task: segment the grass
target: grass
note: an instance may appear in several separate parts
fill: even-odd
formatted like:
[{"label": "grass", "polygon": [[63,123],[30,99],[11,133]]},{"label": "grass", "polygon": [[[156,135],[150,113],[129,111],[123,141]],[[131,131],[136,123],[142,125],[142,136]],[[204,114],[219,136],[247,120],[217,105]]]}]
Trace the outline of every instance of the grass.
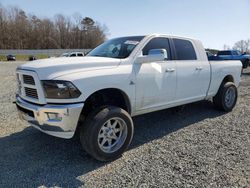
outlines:
[{"label": "grass", "polygon": [[[16,59],[17,60],[21,61],[25,61],[29,60],[29,56],[31,55],[27,55],[19,54],[20,55],[15,55]],[[41,59],[48,58],[48,55],[44,54],[38,54],[34,56],[38,59]],[[6,59],[6,55],[0,55],[0,61],[8,61]]]}]

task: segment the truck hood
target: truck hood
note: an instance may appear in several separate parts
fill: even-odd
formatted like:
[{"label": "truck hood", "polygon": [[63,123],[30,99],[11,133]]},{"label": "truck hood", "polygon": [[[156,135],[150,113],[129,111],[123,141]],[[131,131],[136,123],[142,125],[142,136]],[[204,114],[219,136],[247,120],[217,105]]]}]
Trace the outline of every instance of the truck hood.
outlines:
[{"label": "truck hood", "polygon": [[246,54],[244,55],[243,56],[243,57],[250,58],[250,54]]},{"label": "truck hood", "polygon": [[32,62],[24,64],[19,66],[18,69],[21,69],[35,71],[38,75],[41,80],[45,80],[54,79],[61,76],[69,74],[88,71],[100,69],[114,68],[119,65],[121,60],[112,58],[100,57],[96,57],[86,56],[84,57],[70,57],[52,58],[41,60],[32,61]]}]

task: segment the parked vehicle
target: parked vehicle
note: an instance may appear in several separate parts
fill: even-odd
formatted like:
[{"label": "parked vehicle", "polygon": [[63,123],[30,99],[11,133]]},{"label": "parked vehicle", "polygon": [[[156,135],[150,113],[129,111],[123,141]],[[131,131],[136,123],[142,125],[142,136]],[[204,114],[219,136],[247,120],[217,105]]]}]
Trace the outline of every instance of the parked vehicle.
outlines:
[{"label": "parked vehicle", "polygon": [[86,151],[96,159],[102,161],[109,161],[118,158],[129,147],[134,131],[132,117],[134,116],[202,100],[212,100],[217,109],[228,112],[234,108],[237,100],[237,89],[239,85],[242,65],[240,61],[208,61],[206,53],[200,41],[188,38],[164,35],[150,35],[148,36],[135,36],[112,39],[100,45],[83,58],[79,59],[72,58],[68,59],[62,58],[39,60],[35,63],[31,63],[20,65],[17,70],[17,75],[19,88],[16,97],[16,103],[20,116],[39,130],[50,135],[63,138],[72,138],[79,130],[81,144]]},{"label": "parked vehicle", "polygon": [[207,56],[208,58],[214,56],[214,54],[209,51],[206,51]]},{"label": "parked vehicle", "polygon": [[236,50],[223,50],[225,51],[220,51],[218,52],[216,57],[209,58],[212,60],[240,60],[242,63],[243,68],[247,68],[250,64],[250,55],[243,53],[243,55],[240,51]]},{"label": "parked vehicle", "polygon": [[38,59],[34,56],[32,55],[30,56],[29,57],[29,61],[33,61]]},{"label": "parked vehicle", "polygon": [[84,55],[84,53],[80,52],[71,52],[69,55],[69,57],[83,57]]},{"label": "parked vehicle", "polygon": [[13,55],[7,55],[6,57],[7,61],[15,61],[16,59],[17,58]]},{"label": "parked vehicle", "polygon": [[64,53],[59,56],[61,57],[68,57],[69,55],[69,53]]},{"label": "parked vehicle", "polygon": [[209,61],[218,60],[220,60],[217,58],[217,54],[214,54],[208,51],[206,51],[207,56]]},{"label": "parked vehicle", "polygon": [[70,53],[64,53],[59,57],[83,57],[84,55],[84,53],[80,52],[72,52]]}]

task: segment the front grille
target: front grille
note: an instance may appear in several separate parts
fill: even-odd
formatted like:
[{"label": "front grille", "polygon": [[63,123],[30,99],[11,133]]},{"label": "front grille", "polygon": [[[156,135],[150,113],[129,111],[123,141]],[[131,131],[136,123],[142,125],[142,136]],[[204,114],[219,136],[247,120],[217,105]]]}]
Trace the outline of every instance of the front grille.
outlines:
[{"label": "front grille", "polygon": [[18,95],[25,100],[36,104],[45,104],[44,95],[42,88],[36,73],[32,71],[30,71],[18,69],[17,72],[17,77]]},{"label": "front grille", "polygon": [[29,75],[23,75],[23,81],[25,84],[34,85],[35,85],[35,82],[33,77]]},{"label": "front grille", "polygon": [[30,88],[25,87],[24,90],[25,88],[25,95],[28,97],[38,99],[38,94],[36,89]]}]

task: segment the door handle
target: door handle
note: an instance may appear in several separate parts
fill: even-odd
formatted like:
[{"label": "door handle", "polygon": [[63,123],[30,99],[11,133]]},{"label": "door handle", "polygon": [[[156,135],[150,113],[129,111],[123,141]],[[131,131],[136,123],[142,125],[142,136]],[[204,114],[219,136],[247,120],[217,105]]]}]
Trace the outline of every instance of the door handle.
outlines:
[{"label": "door handle", "polygon": [[200,67],[196,67],[196,70],[202,70],[204,68]]},{"label": "door handle", "polygon": [[165,72],[174,72],[176,70],[173,68],[168,68],[168,70],[167,68]]}]

